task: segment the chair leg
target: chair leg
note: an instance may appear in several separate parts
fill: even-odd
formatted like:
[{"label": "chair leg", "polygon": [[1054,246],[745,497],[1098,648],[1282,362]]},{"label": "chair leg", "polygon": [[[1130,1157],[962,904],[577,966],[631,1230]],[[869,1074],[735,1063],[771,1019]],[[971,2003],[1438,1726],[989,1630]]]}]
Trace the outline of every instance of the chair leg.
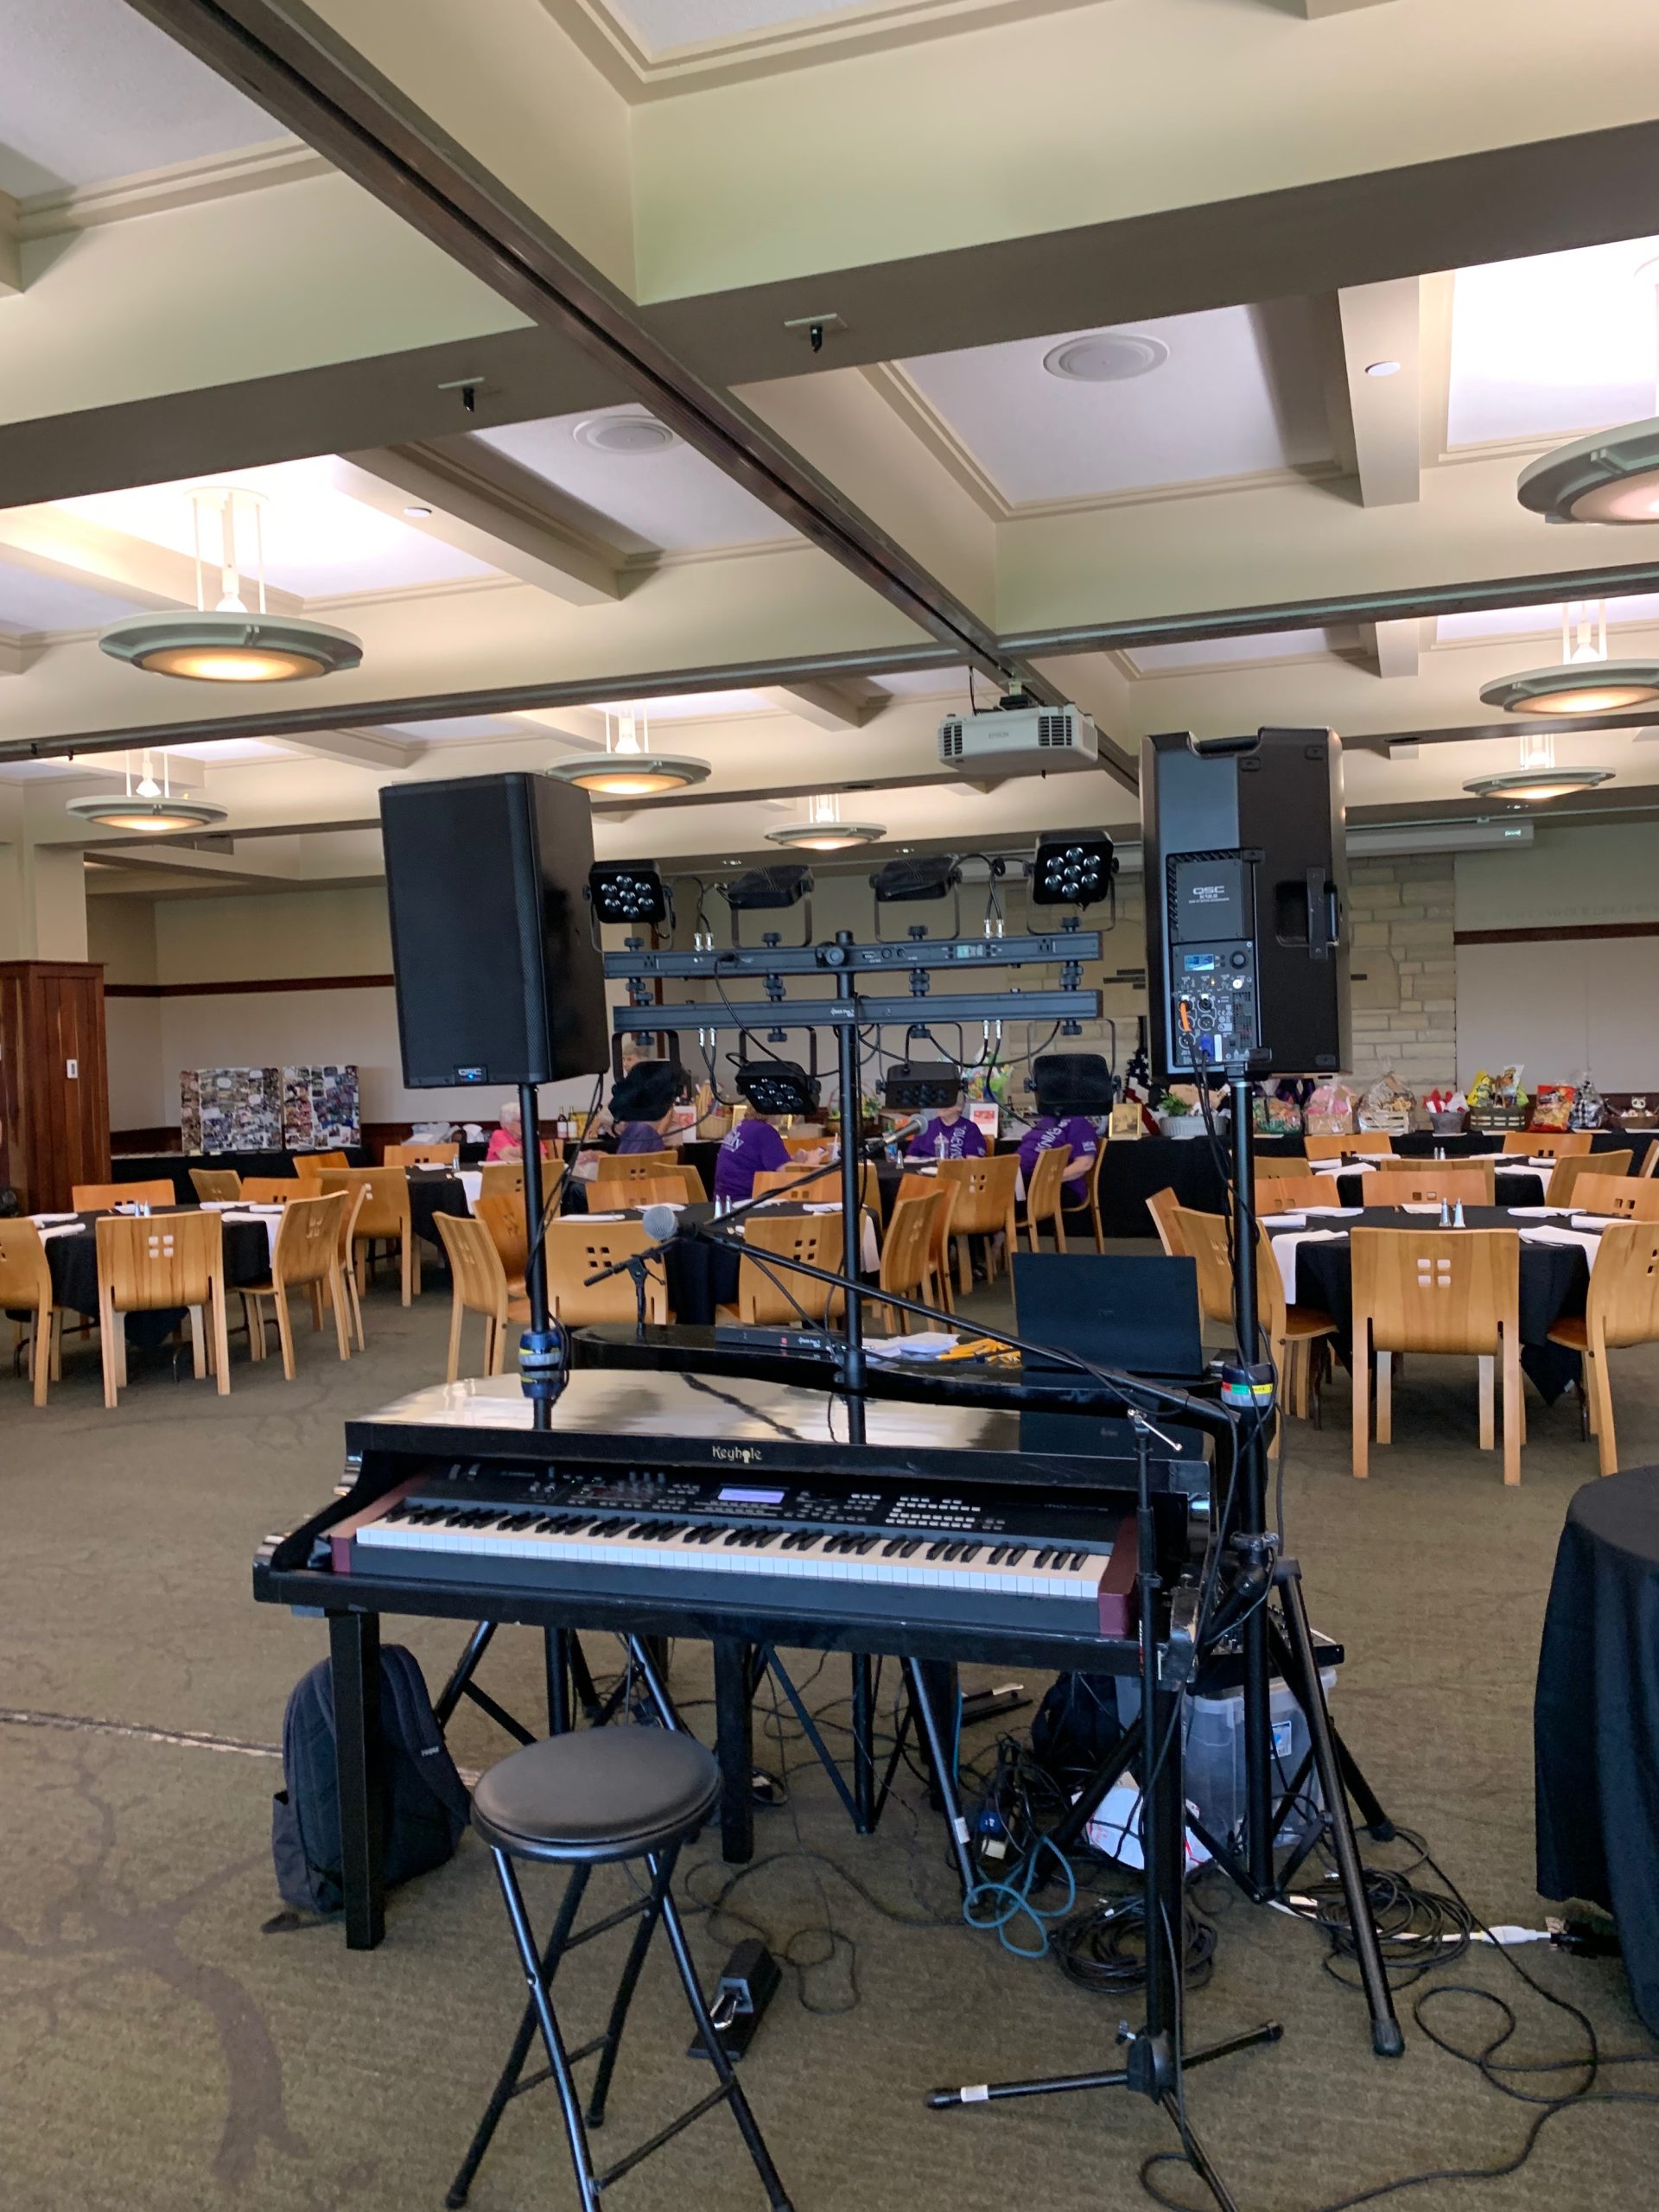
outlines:
[{"label": "chair leg", "polygon": [[110,1302],[107,1291],[100,1287],[99,1320],[104,1385],[104,1398],[106,1409],[113,1409],[117,1405],[118,1364],[118,1326],[121,1325]]},{"label": "chair leg", "polygon": [[348,1361],[350,1355],[350,1333],[346,1293],[340,1264],[337,1260],[331,1268],[328,1280],[329,1300],[334,1319],[339,1356],[342,1362]]},{"label": "chair leg", "polygon": [[252,1362],[262,1362],[267,1356],[266,1325],[262,1302],[257,1295],[245,1291],[241,1295],[245,1324],[249,1338],[250,1356]]},{"label": "chair leg", "polygon": [[30,1346],[30,1377],[33,1387],[33,1402],[35,1407],[43,1407],[47,1404],[48,1382],[52,1363],[53,1348],[52,1313],[49,1304],[43,1304],[35,1309]]},{"label": "chair leg", "polygon": [[1096,1254],[1104,1254],[1103,1227],[1099,1204],[1097,1185],[1091,1201],[1092,1228]]},{"label": "chair leg", "polygon": [[1354,1478],[1363,1479],[1369,1476],[1371,1358],[1369,1316],[1355,1311],[1351,1351],[1352,1399],[1351,1421],[1351,1468]]},{"label": "chair leg", "polygon": [[51,1380],[54,1382],[61,1382],[61,1363],[63,1310],[54,1306],[51,1315]]},{"label": "chair leg", "polygon": [[323,1324],[323,1282],[320,1280],[313,1281],[308,1287],[308,1298],[312,1317],[313,1333],[321,1332]]},{"label": "chair leg", "polygon": [[1057,1203],[1052,1221],[1057,1251],[1063,1254],[1067,1250],[1061,1203]]},{"label": "chair leg", "polygon": [[1611,1380],[1606,1347],[1604,1341],[1586,1361],[1586,1368],[1592,1378],[1591,1384],[1592,1399],[1596,1408],[1596,1428],[1600,1472],[1604,1477],[1617,1471],[1618,1461],[1611,1389]]},{"label": "chair leg", "polygon": [[667,1882],[677,1853],[671,1850],[658,1862],[648,1900],[639,1919],[608,2015],[586,2116],[588,2127],[601,2126],[623,2030],[650,1942],[662,1914]]},{"label": "chair leg", "polygon": [[1393,1354],[1387,1351],[1380,1351],[1376,1355],[1376,1440],[1380,1445],[1392,1442],[1392,1399]]},{"label": "chair leg", "polygon": [[1502,1337],[1503,1452],[1503,1480],[1507,1486],[1519,1485],[1521,1479],[1521,1452],[1523,1438],[1523,1421],[1519,1337],[1516,1330],[1506,1327]]},{"label": "chair leg", "polygon": [[222,1279],[215,1277],[212,1286],[212,1314],[218,1394],[226,1397],[230,1391],[228,1338],[226,1292]]},{"label": "chair leg", "polygon": [[1480,1450],[1490,1451],[1495,1449],[1494,1404],[1495,1359],[1493,1355],[1479,1355],[1478,1358],[1479,1406],[1479,1425],[1478,1443]]},{"label": "chair leg", "polygon": [[[459,1375],[461,1334],[464,1312],[458,1283],[452,1298],[452,1310],[448,1338],[446,1382],[452,1384],[458,1380]],[[488,1347],[488,1332],[486,1324],[486,1354]]]},{"label": "chair leg", "polygon": [[406,1308],[410,1305],[412,1295],[413,1237],[406,1234],[400,1241],[399,1251],[402,1303]]},{"label": "chair leg", "polygon": [[965,1297],[970,1295],[972,1288],[971,1255],[969,1236],[964,1233],[956,1238],[958,1280],[961,1294]]},{"label": "chair leg", "polygon": [[279,1281],[276,1285],[273,1301],[276,1310],[278,1332],[285,1380],[291,1382],[296,1378],[292,1325],[285,1285]]}]

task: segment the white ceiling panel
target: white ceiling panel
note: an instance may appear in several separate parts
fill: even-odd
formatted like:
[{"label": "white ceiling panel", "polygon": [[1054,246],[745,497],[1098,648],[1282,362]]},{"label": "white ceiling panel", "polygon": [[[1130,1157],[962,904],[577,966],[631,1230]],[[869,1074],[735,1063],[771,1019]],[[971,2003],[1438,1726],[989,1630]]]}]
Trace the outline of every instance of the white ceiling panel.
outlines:
[{"label": "white ceiling panel", "polygon": [[601,703],[594,711],[615,715],[626,710],[644,715],[648,721],[721,719],[738,715],[778,711],[773,702],[758,692],[743,689]]},{"label": "white ceiling panel", "polygon": [[1265,632],[1234,638],[1199,640],[1135,648],[1128,656],[1138,672],[1145,674],[1171,673],[1220,665],[1294,659],[1334,651],[1332,634],[1326,629],[1303,629],[1281,632]]},{"label": "white ceiling panel", "polygon": [[[1147,321],[1116,330],[1066,334],[911,359],[900,366],[1006,498],[1015,505],[1235,476],[1331,458],[1313,313],[1306,302],[1286,300],[1265,308],[1233,308]],[[1044,357],[1070,340],[1109,335],[1144,336],[1168,348],[1167,359],[1147,373],[1114,382],[1076,382],[1047,372]]]},{"label": "white ceiling panel", "polygon": [[133,601],[60,578],[7,565],[0,557],[0,631],[14,635],[35,632],[97,629],[134,613]]},{"label": "white ceiling panel", "polygon": [[1455,277],[1447,440],[1452,448],[1489,441],[1561,435],[1654,414],[1659,335],[1654,281],[1636,272],[1659,252],[1659,238],[1649,238],[1461,270]]},{"label": "white ceiling panel", "polygon": [[692,448],[677,442],[659,451],[626,454],[601,451],[576,437],[580,425],[611,417],[638,416],[643,410],[629,406],[483,430],[475,434],[524,467],[664,551],[691,550],[774,541],[793,535],[772,512]]},{"label": "white ceiling panel", "polygon": [[388,734],[410,738],[419,743],[442,743],[486,739],[514,740],[534,734],[527,725],[505,718],[482,715],[457,717],[407,725],[388,725]]},{"label": "white ceiling panel", "polygon": [[[486,564],[342,493],[331,482],[331,462],[325,457],[242,470],[226,481],[265,495],[261,518],[268,582],[308,600],[484,576],[496,573]],[[194,549],[194,518],[188,483],[174,483],[79,498],[60,503],[71,513],[188,555]],[[238,521],[238,550],[245,574],[252,576],[253,530],[245,519]],[[205,524],[204,554],[215,562],[219,551],[216,519]]]},{"label": "white ceiling panel", "polygon": [[607,10],[632,34],[639,45],[653,56],[683,46],[747,35],[789,23],[809,22],[868,10],[869,0],[603,0]]},{"label": "white ceiling panel", "polygon": [[277,139],[284,135],[272,118],[119,0],[0,0],[0,189],[21,198],[66,187],[79,186]]},{"label": "white ceiling panel", "polygon": [[[1454,643],[1515,635],[1552,634],[1559,637],[1563,608],[1559,604],[1452,614],[1437,618],[1436,642]],[[1659,624],[1659,594],[1638,594],[1607,601],[1606,610],[1610,635],[1621,626],[1653,626]]]},{"label": "white ceiling panel", "polygon": [[955,696],[967,693],[968,679],[965,669],[957,668],[902,671],[873,679],[879,688],[896,696]]}]

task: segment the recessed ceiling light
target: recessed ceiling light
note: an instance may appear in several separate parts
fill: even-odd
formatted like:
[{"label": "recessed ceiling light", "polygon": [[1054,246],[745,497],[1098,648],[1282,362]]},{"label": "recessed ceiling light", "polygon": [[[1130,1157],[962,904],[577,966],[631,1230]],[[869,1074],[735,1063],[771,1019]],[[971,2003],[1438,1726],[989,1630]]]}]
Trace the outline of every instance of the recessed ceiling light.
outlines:
[{"label": "recessed ceiling light", "polygon": [[588,417],[574,425],[573,437],[586,447],[613,455],[641,457],[661,453],[682,442],[676,433],[644,410]]},{"label": "recessed ceiling light", "polygon": [[1043,365],[1049,373],[1064,379],[1095,383],[1131,380],[1157,369],[1168,359],[1169,348],[1161,340],[1144,334],[1110,332],[1065,340],[1045,355]]},{"label": "recessed ceiling light", "polygon": [[423,518],[430,517],[434,512],[429,505],[416,503],[404,505],[404,513],[410,518]]},{"label": "recessed ceiling light", "polygon": [[1364,372],[1368,377],[1379,378],[1390,377],[1400,372],[1402,364],[1396,359],[1383,359],[1367,364]]}]

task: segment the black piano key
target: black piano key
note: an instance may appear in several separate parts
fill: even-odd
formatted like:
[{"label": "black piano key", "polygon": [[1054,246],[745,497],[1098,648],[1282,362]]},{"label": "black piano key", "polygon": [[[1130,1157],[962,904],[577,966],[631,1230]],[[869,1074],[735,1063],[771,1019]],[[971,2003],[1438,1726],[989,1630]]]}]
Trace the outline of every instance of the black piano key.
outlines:
[{"label": "black piano key", "polygon": [[978,1558],[983,1548],[977,1544],[969,1544],[963,1548],[961,1553],[961,1560],[963,1564],[970,1563]]},{"label": "black piano key", "polygon": [[1070,1566],[1072,1571],[1080,1572],[1085,1567],[1087,1555],[1081,1551],[1072,1554],[1070,1561]]},{"label": "black piano key", "polygon": [[991,1551],[988,1564],[994,1567],[1003,1563],[1007,1554],[1007,1546],[998,1546]]},{"label": "black piano key", "polygon": [[881,1554],[884,1558],[892,1558],[903,1549],[903,1540],[895,1538],[885,1542]]},{"label": "black piano key", "polygon": [[920,1539],[909,1539],[902,1546],[900,1555],[906,1559],[913,1557],[920,1547]]},{"label": "black piano key", "polygon": [[1025,1548],[1010,1548],[1005,1556],[1004,1564],[1009,1567],[1016,1567],[1023,1561],[1026,1556]]},{"label": "black piano key", "polygon": [[944,1555],[949,1548],[944,1540],[931,1545],[926,1555],[929,1560],[938,1560]]}]

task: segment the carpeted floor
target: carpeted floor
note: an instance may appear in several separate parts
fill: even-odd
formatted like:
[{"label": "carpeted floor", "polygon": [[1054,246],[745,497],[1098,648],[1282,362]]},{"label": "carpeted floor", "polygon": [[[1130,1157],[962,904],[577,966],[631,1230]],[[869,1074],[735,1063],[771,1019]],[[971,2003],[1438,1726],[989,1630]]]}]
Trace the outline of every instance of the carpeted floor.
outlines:
[{"label": "carpeted floor", "polygon": [[[344,1369],[308,1334],[296,1385],[237,1355],[231,1398],[152,1370],[106,1414],[93,1355],[70,1347],[64,1384],[39,1414],[16,1378],[0,1376],[0,2199],[10,2212],[389,2212],[441,2203],[516,2020],[520,1995],[486,1853],[469,1838],[451,1866],[394,1897],[384,1948],[349,1957],[335,1929],[262,1935],[275,1904],[267,1831],[285,1693],[324,1648],[322,1626],[252,1605],[248,1567],[259,1537],[317,1509],[339,1473],[343,1419],[439,1375],[448,1303],[430,1292],[409,1314],[378,1291],[369,1302],[370,1353]],[[793,1739],[761,1755],[790,1775],[790,1806],[760,1815],[759,1861],[728,1900],[795,1962],[743,2070],[798,2212],[1140,2207],[1139,2162],[1169,2138],[1151,2108],[1119,2094],[933,2114],[919,2101],[931,2085],[1112,2063],[1120,2010],[958,1924],[940,1834],[912,1779],[878,1838],[859,1840]],[[1472,1365],[1414,1360],[1396,1392],[1396,1439],[1361,1486],[1346,1473],[1346,1385],[1334,1386],[1324,1434],[1295,1426],[1285,1471],[1285,1519],[1318,1621],[1349,1645],[1335,1712],[1394,1817],[1418,1828],[1484,1916],[1533,1923],[1530,1697],[1541,1606],[1566,1501],[1595,1470],[1572,1404],[1532,1407],[1522,1489],[1504,1491],[1495,1458],[1475,1451]],[[1495,2164],[1520,2150],[1530,2115],[1408,2027],[1402,2063],[1373,2060],[1362,2005],[1321,1971],[1321,1942],[1298,1923],[1248,1908],[1209,1883],[1221,1937],[1214,1979],[1189,2005],[1197,2041],[1278,2018],[1285,2040],[1191,2076],[1190,2112],[1247,2212],[1300,2212],[1417,2170]],[[1573,2203],[1619,2212],[1652,2202],[1653,2110],[1599,2105],[1552,2121],[1523,2172],[1413,2192],[1435,2211]],[[641,1987],[603,2146],[614,2156],[700,2088],[682,2005],[658,1956]],[[760,2207],[730,2122],[717,2113],[618,2187],[639,2212]],[[480,2212],[575,2203],[549,2089],[513,2107],[472,2197]],[[1648,2050],[1615,1962],[1572,1961],[1531,1948],[1524,1963],[1591,2014],[1608,2050]],[[1522,1990],[1498,1956],[1465,1959],[1453,1978],[1521,1998],[1520,2054],[1548,2057],[1577,2049],[1573,2024]],[[1659,1458],[1659,1357],[1622,1354],[1615,1376],[1625,1463]],[[540,1653],[528,1636],[505,1634],[488,1658],[486,1686],[533,1719]],[[571,1961],[562,2003],[580,2023],[607,1993],[611,1955],[596,1944]],[[710,1980],[747,1923],[697,1916],[693,1943]],[[468,1709],[453,1735],[463,1766],[487,1764],[505,1742]],[[411,1623],[401,1633],[435,1678],[454,1653],[455,1632]],[[709,1841],[687,1853],[687,1893],[706,1902],[727,1876]],[[1492,2031],[1487,2013],[1457,2000],[1439,2024],[1475,2044]],[[674,1682],[702,1722],[699,1655],[679,1649]],[[808,1693],[834,1721],[846,1680],[831,1661]]]}]

